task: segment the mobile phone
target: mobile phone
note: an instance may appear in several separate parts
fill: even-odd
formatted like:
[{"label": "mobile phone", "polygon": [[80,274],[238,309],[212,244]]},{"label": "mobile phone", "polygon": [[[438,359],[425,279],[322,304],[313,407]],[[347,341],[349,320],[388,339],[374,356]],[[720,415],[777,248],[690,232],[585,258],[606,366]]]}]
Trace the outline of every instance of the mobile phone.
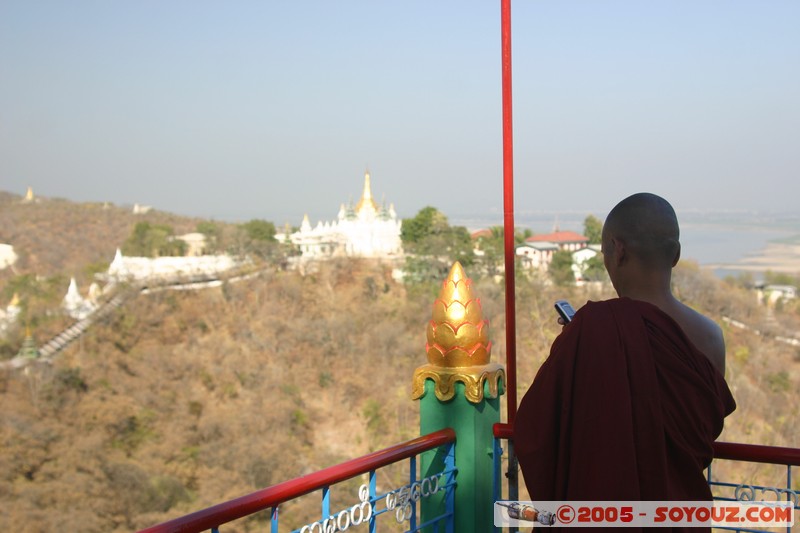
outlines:
[{"label": "mobile phone", "polygon": [[576,311],[574,309],[567,300],[557,300],[554,306],[559,315],[561,316],[565,324],[571,321]]}]

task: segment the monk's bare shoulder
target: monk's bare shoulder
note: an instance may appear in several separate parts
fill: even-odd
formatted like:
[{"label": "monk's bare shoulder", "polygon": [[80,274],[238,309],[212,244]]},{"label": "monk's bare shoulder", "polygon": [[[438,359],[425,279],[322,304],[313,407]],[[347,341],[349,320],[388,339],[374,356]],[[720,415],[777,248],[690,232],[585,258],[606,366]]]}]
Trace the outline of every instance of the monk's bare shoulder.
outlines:
[{"label": "monk's bare shoulder", "polygon": [[692,309],[684,304],[680,304],[680,318],[678,321],[686,334],[699,350],[705,354],[717,370],[724,376],[725,370],[725,345],[722,330],[719,325],[708,317]]}]

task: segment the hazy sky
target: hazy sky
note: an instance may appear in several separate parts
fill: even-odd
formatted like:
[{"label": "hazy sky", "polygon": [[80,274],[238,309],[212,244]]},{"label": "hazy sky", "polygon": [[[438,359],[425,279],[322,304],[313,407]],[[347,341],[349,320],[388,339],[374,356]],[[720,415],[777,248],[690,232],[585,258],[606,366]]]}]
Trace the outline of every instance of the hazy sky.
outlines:
[{"label": "hazy sky", "polygon": [[[237,220],[256,218],[298,224],[306,212],[314,220],[334,218],[341,203],[359,199],[365,168],[371,169],[374,195],[394,204],[400,216],[412,216],[424,205],[434,205],[451,217],[502,214],[500,35],[500,1],[472,0],[334,1],[0,0],[0,189],[22,194],[30,184],[38,194],[81,201],[136,202],[179,213]],[[797,210],[800,171],[800,2],[796,0],[630,0],[513,0],[513,32],[516,205],[517,212],[570,210],[603,213],[628,194],[645,189],[668,197],[678,210],[700,208]]]}]

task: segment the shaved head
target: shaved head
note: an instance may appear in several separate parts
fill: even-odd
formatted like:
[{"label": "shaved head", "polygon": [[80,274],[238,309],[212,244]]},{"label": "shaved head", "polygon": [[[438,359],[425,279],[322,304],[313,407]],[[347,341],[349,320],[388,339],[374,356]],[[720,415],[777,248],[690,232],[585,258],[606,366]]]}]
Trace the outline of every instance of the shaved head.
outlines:
[{"label": "shaved head", "polygon": [[608,215],[603,228],[603,241],[605,246],[608,239],[615,239],[624,243],[629,253],[638,259],[644,265],[652,268],[671,269],[677,261],[680,251],[678,222],[674,209],[665,199],[650,193],[637,193],[619,202]]}]

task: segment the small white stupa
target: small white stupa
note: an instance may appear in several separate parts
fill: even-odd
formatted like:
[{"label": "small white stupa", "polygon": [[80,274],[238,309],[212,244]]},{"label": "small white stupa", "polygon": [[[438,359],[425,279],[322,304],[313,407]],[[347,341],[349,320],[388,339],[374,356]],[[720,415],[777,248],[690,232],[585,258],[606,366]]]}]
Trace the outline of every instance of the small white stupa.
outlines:
[{"label": "small white stupa", "polygon": [[12,299],[5,309],[6,310],[0,309],[0,334],[4,334],[9,331],[16,321],[21,311],[20,303],[18,295],[15,293]]},{"label": "small white stupa", "polygon": [[0,244],[0,270],[1,270],[12,265],[17,261],[18,257],[14,250],[13,246],[8,244]]},{"label": "small white stupa", "polygon": [[72,277],[66,294],[62,302],[62,306],[73,319],[81,320],[92,314],[97,309],[97,303],[92,301],[90,298],[86,299],[80,295],[75,278]]}]

